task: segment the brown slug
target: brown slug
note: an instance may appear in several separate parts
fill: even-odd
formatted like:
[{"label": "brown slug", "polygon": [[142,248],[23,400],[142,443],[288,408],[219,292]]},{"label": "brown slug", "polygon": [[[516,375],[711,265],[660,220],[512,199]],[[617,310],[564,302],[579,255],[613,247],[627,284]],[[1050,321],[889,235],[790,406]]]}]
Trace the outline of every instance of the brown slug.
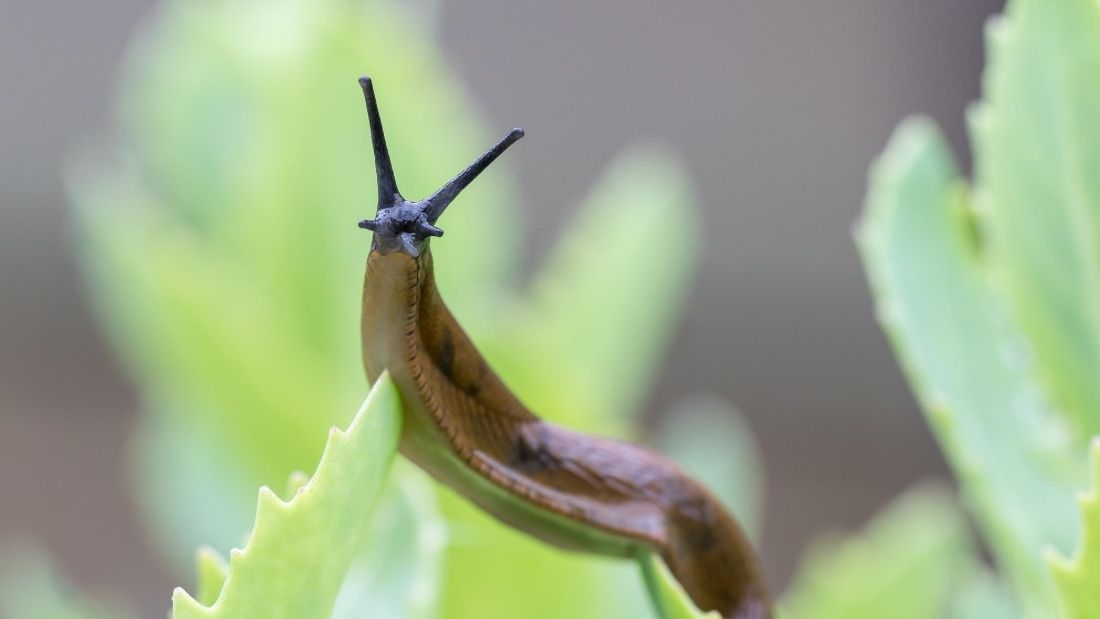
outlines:
[{"label": "brown slug", "polygon": [[434,223],[458,194],[524,133],[517,128],[429,198],[412,203],[398,192],[371,80],[363,77],[361,83],[367,106],[377,175],[378,201],[376,218],[358,224],[375,233],[367,261],[362,304],[362,348],[367,377],[373,382],[386,369],[400,392],[405,419],[399,445],[401,453],[439,480],[503,522],[560,548],[633,559],[647,552],[657,552],[699,608],[718,611],[725,619],[765,619],[772,616],[772,606],[754,551],[733,518],[709,492],[667,460],[631,444],[569,431],[539,420],[496,376],[450,313],[436,288],[429,237],[443,235]]}]

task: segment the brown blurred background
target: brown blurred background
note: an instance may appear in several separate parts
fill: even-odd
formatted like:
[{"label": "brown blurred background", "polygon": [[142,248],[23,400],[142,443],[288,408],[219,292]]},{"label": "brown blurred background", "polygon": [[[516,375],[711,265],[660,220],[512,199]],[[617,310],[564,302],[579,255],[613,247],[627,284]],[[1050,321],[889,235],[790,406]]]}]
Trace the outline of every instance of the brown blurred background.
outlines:
[{"label": "brown blurred background", "polygon": [[[984,19],[1002,7],[999,1],[832,0],[813,2],[725,0],[481,0],[443,0],[439,35],[453,65],[480,99],[494,127],[526,126],[530,140],[515,161],[534,233],[530,259],[538,261],[579,199],[614,153],[638,136],[657,136],[682,152],[701,191],[709,239],[694,294],[650,411],[664,410],[679,395],[701,391],[721,394],[745,411],[763,448],[768,474],[764,556],[772,580],[785,584],[805,544],[823,532],[854,527],[916,479],[948,476],[873,317],[870,301],[849,230],[860,209],[867,167],[904,115],[925,112],[941,123],[965,163],[964,109],[978,95]],[[89,318],[69,244],[68,209],[59,171],[72,145],[109,128],[119,63],[130,33],[154,3],[142,0],[95,3],[56,0],[5,4],[0,15],[0,343],[0,542],[17,536],[38,538],[79,586],[132,597],[149,616],[161,616],[172,585],[144,545],[127,496],[124,447],[137,403]]]}]

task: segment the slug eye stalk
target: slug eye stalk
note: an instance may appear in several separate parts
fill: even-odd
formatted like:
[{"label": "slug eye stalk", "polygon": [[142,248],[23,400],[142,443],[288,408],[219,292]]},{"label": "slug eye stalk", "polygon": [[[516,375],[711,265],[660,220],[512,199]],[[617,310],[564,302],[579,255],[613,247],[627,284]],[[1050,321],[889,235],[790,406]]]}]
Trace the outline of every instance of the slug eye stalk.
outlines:
[{"label": "slug eye stalk", "polygon": [[398,189],[371,79],[363,76],[358,81],[363,91],[369,118],[378,187],[378,204],[375,218],[358,222],[360,227],[374,232],[374,247],[383,254],[401,251],[413,257],[419,256],[424,242],[431,236],[442,236],[443,231],[434,225],[444,211],[466,187],[509,147],[524,136],[524,129],[515,128],[466,168],[429,197],[419,201],[407,201]]}]

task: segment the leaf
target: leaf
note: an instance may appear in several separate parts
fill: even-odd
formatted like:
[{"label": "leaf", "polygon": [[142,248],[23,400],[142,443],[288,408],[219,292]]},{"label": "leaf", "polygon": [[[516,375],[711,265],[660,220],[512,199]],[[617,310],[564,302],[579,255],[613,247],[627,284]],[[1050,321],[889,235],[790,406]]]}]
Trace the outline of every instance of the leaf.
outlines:
[{"label": "leaf", "polygon": [[[365,111],[356,78],[368,72],[374,78],[403,193],[411,198],[428,195],[486,148],[503,128],[486,132],[436,46],[398,2],[277,0],[260,4],[217,0],[201,3],[172,1],[131,52],[122,98],[123,123],[148,182],[172,202],[172,211],[216,243],[228,243],[272,291],[301,312],[302,326],[316,335],[320,351],[337,351],[346,339],[343,324],[323,325],[334,308],[357,308],[358,295],[347,287],[347,276],[359,280],[369,236],[354,224],[374,210],[373,166]],[[440,283],[453,305],[507,279],[519,246],[514,198],[501,162],[465,191],[459,203],[463,216],[444,219],[449,241],[439,254],[462,269],[440,269]]]},{"label": "leaf", "polygon": [[225,559],[212,548],[203,545],[196,553],[196,601],[205,606],[212,606],[216,601],[228,576],[229,566]]},{"label": "leaf", "polygon": [[313,619],[328,617],[366,529],[363,524],[375,502],[396,449],[401,419],[397,390],[384,373],[346,431],[333,428],[315,475],[287,501],[280,500],[267,486],[260,489],[255,526],[245,549],[231,551],[229,573],[214,604],[204,605],[179,588],[173,593],[173,615],[174,619],[261,616],[272,619]]},{"label": "leaf", "polygon": [[[91,283],[93,301],[131,375],[138,380],[151,409],[197,417],[222,444],[233,444],[255,483],[280,484],[289,471],[316,463],[325,426],[343,422],[365,391],[357,339],[360,285],[370,237],[354,224],[373,210],[373,168],[366,115],[355,78],[368,71],[375,77],[402,185],[408,195],[428,194],[492,142],[494,132],[483,131],[462,90],[447,71],[437,47],[417,36],[417,26],[395,3],[293,0],[260,3],[211,0],[169,2],[159,10],[131,51],[122,85],[120,162],[107,166],[105,152],[87,154],[101,161],[72,173],[71,192],[77,208],[81,260]],[[446,219],[447,242],[439,245],[439,279],[450,306],[460,317],[479,310],[510,280],[520,237],[505,161],[474,183],[455,207],[462,216]]]},{"label": "leaf", "polygon": [[[323,427],[341,422],[364,391],[357,333],[360,285],[369,239],[354,223],[373,210],[372,164],[365,115],[354,78],[369,72],[375,81],[402,190],[411,197],[428,194],[490,144],[495,132],[484,131],[435,44],[424,39],[402,3],[290,0],[257,3],[228,0],[175,1],[156,13],[129,54],[120,112],[119,163],[84,167],[70,184],[78,218],[81,257],[97,311],[151,415],[173,418],[190,433],[191,445],[221,453],[218,464],[227,479],[175,489],[168,453],[188,447],[170,433],[141,438],[137,449],[157,465],[139,475],[146,512],[155,515],[154,538],[174,555],[187,557],[200,540],[223,550],[246,527],[233,500],[215,502],[241,480],[280,487],[289,472],[311,466],[321,454]],[[540,340],[543,307],[513,287],[522,235],[505,161],[477,180],[442,222],[448,236],[432,246],[443,297],[495,366],[539,412],[577,427],[599,427],[621,435],[649,385],[693,258],[694,210],[683,205],[688,193],[680,169],[663,170],[667,155],[650,152],[621,163],[612,188],[591,203],[596,217],[582,220],[577,229],[625,217],[592,255],[601,264],[594,274],[631,305],[626,317],[593,314],[605,329],[573,349],[557,339]],[[647,610],[633,566],[552,551],[478,514],[456,520],[454,539],[479,541],[447,548],[448,584],[440,599],[479,599],[462,581],[475,574],[507,591],[504,616],[531,616],[557,607],[536,605],[551,598],[570,612],[587,607],[634,619]],[[561,338],[585,329],[559,322],[590,318],[560,303],[556,293],[547,296]],[[596,311],[596,290],[564,268],[559,277]],[[564,574],[559,593],[514,568],[518,556],[531,573]],[[375,569],[374,547],[356,559],[352,569]],[[664,214],[679,222],[676,235],[668,239]],[[607,393],[590,371],[608,375]],[[600,365],[610,361],[620,367],[612,374]]]},{"label": "leaf", "polygon": [[504,619],[515,617],[530,619],[558,619],[579,613],[603,619],[648,619],[654,616],[636,567],[628,561],[598,557],[558,549],[500,523],[449,490],[440,493],[443,511],[447,514],[451,530],[451,538],[446,555],[444,588],[441,593],[442,617],[449,619]]},{"label": "leaf", "polygon": [[665,421],[657,437],[657,445],[660,451],[674,460],[688,473],[707,486],[735,516],[751,540],[759,540],[760,523],[763,512],[763,488],[764,470],[759,447],[747,422],[739,412],[723,400],[709,396],[696,396],[680,400],[662,416]]},{"label": "leaf", "polygon": [[1006,582],[981,566],[975,566],[969,573],[959,579],[945,616],[951,619],[1021,619],[1025,617],[1016,596]]},{"label": "leaf", "polygon": [[425,474],[399,459],[395,463],[385,495],[381,497],[367,527],[366,542],[352,566],[337,599],[331,619],[360,619],[365,616],[386,619],[431,619],[439,616],[443,556],[448,540],[448,529],[437,510],[434,489]]},{"label": "leaf", "polygon": [[900,127],[871,171],[870,188],[857,237],[876,302],[877,313],[934,433],[962,485],[963,494],[979,520],[1000,566],[1007,572],[1034,617],[1045,616],[1052,604],[1049,580],[1039,550],[1048,543],[1062,549],[1074,546],[1076,517],[1068,490],[1082,473],[1075,434],[1045,400],[1032,378],[1020,335],[988,287],[968,205],[966,192],[940,135],[927,120],[911,118]]},{"label": "leaf", "polygon": [[949,496],[938,490],[926,487],[918,487],[905,493],[875,517],[861,533],[846,539],[818,542],[805,556],[781,606],[789,619],[930,619],[942,617],[956,580],[966,573],[973,552],[966,534],[962,519]]},{"label": "leaf", "polygon": [[660,558],[652,554],[648,554],[639,561],[653,603],[660,619],[721,619],[720,613],[714,612],[704,613],[697,608]]},{"label": "leaf", "polygon": [[1038,369],[1056,404],[1065,409],[1084,436],[1100,433],[1100,313],[1100,168],[1100,15],[1100,4],[1093,0],[1011,0],[1003,18],[992,21],[987,31],[989,63],[983,81],[983,99],[970,116],[983,227],[988,227],[990,264],[1034,350]]},{"label": "leaf", "polygon": [[319,456],[322,443],[309,437],[323,435],[323,421],[345,421],[337,411],[348,409],[357,387],[345,369],[337,369],[335,359],[321,360],[286,336],[295,334],[292,306],[277,304],[246,266],[233,259],[230,248],[211,246],[187,227],[174,225],[165,204],[124,171],[86,181],[78,214],[94,295],[116,341],[127,352],[127,367],[143,384],[148,407],[161,413],[186,415],[224,447],[233,445],[233,456],[241,459],[250,475],[270,485],[282,483],[289,471],[306,467]]},{"label": "leaf", "polygon": [[1048,562],[1053,573],[1062,606],[1066,614],[1066,619],[1094,619],[1100,616],[1100,437],[1093,440],[1091,452],[1092,478],[1092,488],[1089,493],[1081,496],[1079,500],[1084,526],[1081,542],[1073,558],[1066,559],[1053,552],[1048,554]]},{"label": "leaf", "polygon": [[[96,313],[152,415],[172,415],[188,432],[189,446],[153,444],[165,436],[139,438],[137,450],[160,459],[154,471],[136,470],[144,512],[155,515],[150,536],[163,553],[187,564],[198,542],[225,548],[249,526],[236,504],[242,495],[220,487],[228,477],[235,487],[280,486],[290,471],[313,466],[321,454],[325,427],[345,422],[366,391],[357,339],[362,270],[370,239],[354,223],[373,210],[373,165],[366,116],[356,78],[365,72],[374,75],[402,185],[408,195],[428,194],[492,142],[495,131],[486,131],[436,45],[419,34],[419,26],[395,2],[352,3],[340,0],[280,0],[258,3],[231,0],[175,1],[160,5],[130,50],[122,85],[118,152],[86,151],[83,165],[70,170],[69,186],[77,217],[78,253]],[[521,237],[506,160],[472,184],[455,208],[463,216],[446,219],[447,243],[440,244],[438,281],[458,317],[480,311],[511,280]],[[165,452],[197,446],[220,453],[216,465],[186,476],[196,494],[170,505],[156,488],[172,488],[181,474]],[[187,500],[204,494],[230,496],[227,504]]]},{"label": "leaf", "polygon": [[694,194],[686,169],[666,148],[649,145],[632,147],[617,155],[566,230],[532,283],[527,302],[514,309],[504,324],[495,316],[491,329],[474,325],[473,333],[485,335],[477,339],[503,378],[538,414],[576,428],[621,434],[639,413],[684,302],[699,254],[700,232]]},{"label": "leaf", "polygon": [[4,547],[0,553],[0,616],[16,619],[124,619],[135,616],[128,609],[109,600],[95,599],[80,591],[73,590],[54,569],[45,553],[32,546]]},{"label": "leaf", "polygon": [[599,413],[617,421],[637,413],[684,301],[699,254],[700,235],[693,188],[683,165],[666,150],[651,145],[629,149],[615,159],[551,254],[532,287],[533,309],[539,328],[528,332],[541,334],[560,351],[555,357],[574,370],[582,383],[577,387],[599,399]]},{"label": "leaf", "polygon": [[225,551],[239,543],[255,518],[255,502],[250,498],[256,486],[231,453],[233,447],[217,444],[189,418],[178,414],[152,414],[139,419],[131,438],[129,466],[131,480],[143,524],[150,539],[157,540],[157,549],[180,574],[188,573],[195,561],[195,549],[200,546]]}]

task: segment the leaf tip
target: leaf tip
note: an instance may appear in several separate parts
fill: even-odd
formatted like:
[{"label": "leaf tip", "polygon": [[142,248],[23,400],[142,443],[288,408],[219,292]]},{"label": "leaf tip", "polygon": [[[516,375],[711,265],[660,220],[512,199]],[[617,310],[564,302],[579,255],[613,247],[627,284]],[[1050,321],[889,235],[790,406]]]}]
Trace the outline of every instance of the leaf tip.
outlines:
[{"label": "leaf tip", "polygon": [[172,611],[170,615],[171,619],[182,619],[189,616],[200,616],[208,614],[209,607],[205,606],[194,598],[181,587],[177,587],[173,590],[172,597]]}]

